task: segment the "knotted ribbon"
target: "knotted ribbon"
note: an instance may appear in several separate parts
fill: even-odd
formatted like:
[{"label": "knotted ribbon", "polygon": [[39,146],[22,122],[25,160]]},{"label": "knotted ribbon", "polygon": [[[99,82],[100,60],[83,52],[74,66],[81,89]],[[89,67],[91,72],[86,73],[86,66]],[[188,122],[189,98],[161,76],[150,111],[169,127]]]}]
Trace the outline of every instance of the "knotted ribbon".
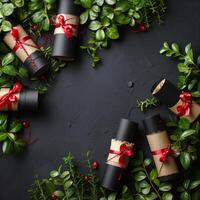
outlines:
[{"label": "knotted ribbon", "polygon": [[65,36],[68,38],[66,39],[70,39],[77,30],[76,30],[79,26],[75,24],[69,23],[66,22],[68,21],[75,18],[76,17],[72,17],[66,20],[65,19],[63,15],[59,15],[55,18],[57,19],[56,26],[56,28],[62,28],[63,32],[64,30]]},{"label": "knotted ribbon", "polygon": [[160,155],[160,159],[159,157],[160,162],[164,163],[165,162],[167,161],[168,156],[172,156],[176,153],[170,148],[170,145],[169,147],[157,150],[155,150],[151,152],[153,156],[154,155]]},{"label": "knotted ribbon", "polygon": [[129,145],[125,143],[124,143],[120,145],[120,147],[119,151],[115,150],[112,150],[110,149],[109,153],[114,154],[116,155],[108,160],[106,161],[109,161],[113,159],[118,156],[119,156],[119,162],[118,160],[120,167],[124,168],[125,166],[126,168],[126,157],[130,157],[134,155],[133,150],[132,152],[132,147]]},{"label": "knotted ribbon", "polygon": [[19,31],[17,27],[13,27],[10,32],[14,39],[16,43],[15,44],[13,48],[13,52],[15,53],[19,48],[22,48],[25,52],[28,57],[30,56],[24,46],[24,45],[36,48],[39,48],[35,45],[31,45],[33,44],[25,43],[31,38],[29,37],[31,36],[27,35],[24,37],[20,39],[20,35]]},{"label": "knotted ribbon", "polygon": [[191,93],[182,91],[182,92],[179,97],[180,97],[181,103],[181,104],[177,106],[177,110],[178,114],[179,117],[184,116],[188,116],[190,114],[191,110],[192,101],[191,98]]},{"label": "knotted ribbon", "polygon": [[38,49],[40,48],[36,45],[34,45],[27,43],[26,42],[31,38],[29,37],[31,36],[27,35],[24,37],[20,39],[20,35],[19,31],[17,27],[13,27],[10,32],[10,33],[13,37],[15,41],[15,44],[12,50],[13,50],[14,54],[19,48],[22,48],[25,53],[30,60],[30,61],[32,65],[32,66],[37,68],[37,67],[34,60],[32,58],[29,54],[25,47],[26,46],[32,47]]},{"label": "knotted ribbon", "polygon": [[22,84],[18,82],[13,85],[13,88],[10,89],[9,92],[4,95],[0,98],[0,109],[1,109],[5,106],[7,106],[8,110],[11,110],[13,105],[13,102],[14,104],[17,100],[17,96],[15,94],[20,92],[22,88]]}]

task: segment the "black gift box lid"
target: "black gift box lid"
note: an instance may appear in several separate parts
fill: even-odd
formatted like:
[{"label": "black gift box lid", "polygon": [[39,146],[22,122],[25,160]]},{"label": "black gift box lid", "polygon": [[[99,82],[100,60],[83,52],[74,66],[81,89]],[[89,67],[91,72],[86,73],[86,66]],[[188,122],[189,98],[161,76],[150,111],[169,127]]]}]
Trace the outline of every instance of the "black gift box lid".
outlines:
[{"label": "black gift box lid", "polygon": [[70,14],[79,15],[80,11],[80,7],[74,3],[74,0],[59,0],[58,14]]},{"label": "black gift box lid", "polygon": [[[157,93],[153,94],[155,97],[167,106],[170,107],[174,106],[179,100],[179,97],[180,93],[178,89],[169,81],[166,78],[165,81],[162,87]],[[156,82],[153,86],[151,90],[151,93],[153,93],[153,92],[156,87],[163,79],[160,79],[160,81]]]},{"label": "black gift box lid", "polygon": [[19,110],[28,110],[33,111],[38,109],[38,95],[39,95],[37,90],[23,89],[20,94],[19,105]]},{"label": "black gift box lid", "polygon": [[151,134],[155,134],[157,132],[165,130],[166,126],[165,128],[165,124],[163,120],[160,115],[161,114],[155,114],[155,115],[148,117],[143,120],[143,125],[145,130],[145,134],[147,135]]},{"label": "black gift box lid", "polygon": [[112,191],[118,191],[123,185],[124,180],[123,179],[124,173],[124,169],[110,165],[107,165],[106,168],[105,173],[101,182],[101,184],[103,187],[108,189]]},{"label": "black gift box lid", "polygon": [[134,138],[134,134],[135,135],[137,131],[138,125],[136,122],[128,120],[129,119],[121,119],[119,127],[116,135],[116,139],[118,140],[130,142],[133,142]]}]

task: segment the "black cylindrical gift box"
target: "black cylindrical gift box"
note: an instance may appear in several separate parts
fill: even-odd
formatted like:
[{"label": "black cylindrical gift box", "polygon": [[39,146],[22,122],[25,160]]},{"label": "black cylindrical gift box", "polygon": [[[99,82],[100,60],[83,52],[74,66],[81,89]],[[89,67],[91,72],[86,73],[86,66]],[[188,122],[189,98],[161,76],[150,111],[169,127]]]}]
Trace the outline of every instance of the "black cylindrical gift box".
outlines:
[{"label": "black cylindrical gift box", "polygon": [[[160,101],[168,107],[171,107],[175,105],[179,100],[180,91],[169,81],[166,79],[161,79],[161,80],[155,83],[152,88],[151,91],[154,96],[160,100],[158,101]],[[162,83],[163,80],[163,84],[161,88],[158,92],[155,91],[156,87],[161,83]]]},{"label": "black cylindrical gift box", "polygon": [[39,49],[39,48],[33,41],[25,31],[23,27],[12,17],[10,17],[9,20],[12,24],[12,30],[9,32],[1,32],[1,37],[5,44],[13,50],[13,51],[18,57],[22,62],[25,68],[26,67],[27,68],[32,76],[39,76],[43,73],[48,69],[48,63],[47,61],[44,57]]},{"label": "black cylindrical gift box", "polygon": [[38,92],[37,90],[23,89],[21,93],[20,92],[19,106],[19,110],[22,111],[34,111],[38,109]]},{"label": "black cylindrical gift box", "polygon": [[189,106],[190,110],[189,114],[185,114],[185,113],[180,115],[178,109],[182,104],[184,108],[184,103],[181,99],[180,97],[183,92],[179,91],[171,82],[166,79],[161,79],[160,81],[156,82],[153,86],[151,91],[154,96],[160,101],[166,105],[170,110],[178,116],[188,119],[190,122],[194,122],[194,121],[199,119],[200,113],[200,105],[195,102],[191,96],[191,105]]},{"label": "black cylindrical gift box", "polygon": [[[126,168],[122,168],[119,166],[113,165],[109,163],[108,164],[108,159],[107,162],[106,168],[102,182],[102,186],[112,191],[117,191],[122,187],[123,183],[124,176]],[[120,123],[118,131],[116,137],[114,141],[121,143],[119,144],[126,142],[130,144],[133,143],[134,138],[134,134],[136,133],[138,126],[138,124],[132,121],[126,119],[122,119]],[[111,145],[112,147],[112,142]]]},{"label": "black cylindrical gift box", "polygon": [[[59,0],[59,4],[58,11],[56,19],[56,25],[54,35],[54,40],[52,56],[61,60],[70,61],[76,60],[75,59],[77,54],[78,44],[78,38],[79,14],[79,6],[75,5],[73,0]],[[58,20],[61,16],[64,20],[64,24]]]},{"label": "black cylindrical gift box", "polygon": [[[175,161],[174,156],[175,152],[171,149],[170,145],[170,141],[167,133],[166,130],[164,122],[160,116],[161,115],[157,114],[143,120],[143,124],[145,129],[146,136],[149,143],[152,154],[156,167],[158,174],[158,178],[163,181],[168,181],[173,179],[177,177],[178,172],[178,168]],[[170,152],[167,156],[163,162],[160,160],[164,153],[165,152],[166,152],[168,151]]]},{"label": "black cylindrical gift box", "polygon": [[[11,95],[10,96],[14,97],[13,96],[17,99],[15,101],[10,103],[10,107],[8,101],[9,100],[5,100],[5,96],[9,93],[11,89],[9,88],[1,88],[0,91],[0,102],[2,106],[0,107],[0,111],[34,111],[38,109],[38,91],[36,90],[32,90],[24,88],[23,88],[15,93],[11,93],[13,94]],[[3,96],[5,101],[3,101],[3,99],[2,98]],[[10,97],[8,96],[7,99]],[[4,102],[3,104],[2,101]]]}]

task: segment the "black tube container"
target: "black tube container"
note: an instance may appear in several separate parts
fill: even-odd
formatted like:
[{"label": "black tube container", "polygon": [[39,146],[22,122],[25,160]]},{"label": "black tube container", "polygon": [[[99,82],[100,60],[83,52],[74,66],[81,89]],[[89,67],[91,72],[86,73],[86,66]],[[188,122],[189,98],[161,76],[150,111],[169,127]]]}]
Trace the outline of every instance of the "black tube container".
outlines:
[{"label": "black tube container", "polygon": [[37,90],[23,89],[20,94],[19,103],[19,110],[22,111],[34,111],[38,109],[38,103],[39,101],[38,96],[39,98],[38,93],[38,91]]},{"label": "black tube container", "polygon": [[[157,93],[153,94],[156,98],[168,107],[171,107],[175,105],[179,100],[180,91],[169,81],[166,78],[164,84],[162,87]],[[153,92],[156,87],[163,79],[161,79],[161,80],[155,83],[152,88],[151,90],[152,94]]]},{"label": "black tube container", "polygon": [[[62,33],[56,33],[55,31],[54,36],[54,40],[52,56],[61,60],[70,61],[74,61],[76,57],[77,53],[78,45],[78,40],[77,35],[72,35],[72,37],[68,38],[66,36],[64,32]],[[73,0],[59,0],[59,4],[57,16],[60,15],[72,15],[72,17],[77,19],[77,21],[76,25],[79,25],[79,7],[76,5],[75,5]],[[78,27],[77,30],[78,32]]]},{"label": "black tube container", "polygon": [[[39,95],[37,90],[34,90],[23,88],[22,89],[20,92],[14,94],[17,98],[17,100],[11,104],[13,105],[9,109],[6,103],[5,104],[1,109],[0,107],[0,111],[34,111],[38,109],[38,99]],[[0,90],[1,94],[1,97],[5,95],[9,92],[10,88],[3,88]]]},{"label": "black tube container", "polygon": [[[39,76],[46,71],[47,71],[48,67],[48,63],[37,46],[32,40],[31,38],[25,42],[23,46],[26,50],[28,52],[30,52],[29,55],[26,54],[22,56],[20,55],[25,52],[24,51],[21,47],[15,52],[14,52],[19,58],[22,62],[25,68],[27,68],[32,76]],[[1,32],[1,38],[7,46],[13,50],[13,46],[16,42],[15,41],[10,33],[11,32]],[[21,39],[25,36],[27,36],[27,34],[23,28],[14,17],[9,17],[9,19],[8,19],[12,24],[13,27],[17,27],[19,31],[19,32],[19,36],[21,32],[20,31],[22,31],[24,36],[19,38]],[[33,47],[26,45],[27,44],[31,44],[32,46]]]},{"label": "black tube container", "polygon": [[[40,76],[48,70],[48,63],[47,61],[42,54],[40,50],[37,50],[37,51],[31,54],[30,57],[27,58],[23,64],[25,68],[28,68],[31,75],[32,76]],[[34,65],[33,66],[32,61],[34,61]]]},{"label": "black tube container", "polygon": [[[143,124],[145,129],[145,133],[147,137],[150,147],[151,151],[159,150],[161,149],[168,148],[170,144],[170,141],[168,135],[166,131],[165,123],[164,122],[159,114],[156,114],[143,120]],[[158,178],[162,181],[168,181],[177,178],[178,172],[178,168],[175,161],[174,157],[171,156],[167,157],[167,161],[163,163],[159,161],[159,157],[162,155],[153,155],[154,160],[157,170],[158,174]],[[159,146],[160,147],[155,147],[155,146]],[[157,144],[154,143],[158,142],[157,143]],[[160,171],[160,175],[159,173]]]},{"label": "black tube container", "polygon": [[[102,182],[102,186],[112,191],[118,191],[123,185],[123,181],[126,170],[126,169],[114,166],[108,164],[107,163],[106,168]],[[130,121],[126,119],[122,119],[120,123],[118,131],[116,136],[116,140],[125,141],[131,143],[133,143],[134,138],[134,134],[136,133],[138,126],[138,124],[132,121]]]}]

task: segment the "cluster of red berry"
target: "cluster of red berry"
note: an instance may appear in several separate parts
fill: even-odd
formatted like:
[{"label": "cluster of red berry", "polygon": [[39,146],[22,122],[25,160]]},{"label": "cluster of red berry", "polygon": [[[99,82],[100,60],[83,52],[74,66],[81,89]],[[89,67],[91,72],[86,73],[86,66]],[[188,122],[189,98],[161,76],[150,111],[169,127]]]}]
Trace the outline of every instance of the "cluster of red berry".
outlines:
[{"label": "cluster of red berry", "polygon": [[[96,161],[94,161],[91,165],[91,166],[93,170],[97,170],[99,167],[99,163]],[[91,178],[87,175],[86,174],[83,178],[84,183],[85,182],[88,182],[90,179]],[[50,200],[58,200],[58,196],[57,198],[56,194],[53,193],[50,198]]]}]

